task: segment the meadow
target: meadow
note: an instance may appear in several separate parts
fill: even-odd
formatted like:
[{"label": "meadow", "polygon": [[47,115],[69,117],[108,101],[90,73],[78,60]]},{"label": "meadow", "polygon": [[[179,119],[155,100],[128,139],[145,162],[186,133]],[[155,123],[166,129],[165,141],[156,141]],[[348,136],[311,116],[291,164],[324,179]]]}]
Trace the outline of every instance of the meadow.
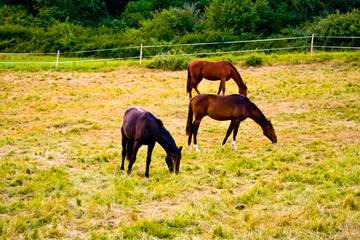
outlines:
[{"label": "meadow", "polygon": [[[312,57],[308,54],[261,55],[264,63],[257,67],[246,67],[243,63],[244,57],[233,57],[235,65],[248,86],[248,96],[273,123],[279,142],[273,145],[263,134],[260,127],[249,118],[241,123],[237,139],[237,151],[232,148],[229,140],[223,149],[221,143],[230,122],[219,122],[206,117],[201,123],[198,136],[199,152],[187,148],[187,137],[185,131],[189,98],[185,90],[187,71],[167,71],[144,68],[136,64],[106,65],[89,69],[75,65],[55,69],[40,67],[0,67],[0,239],[360,239],[360,74],[359,53],[349,53],[319,53]],[[166,166],[164,150],[157,144],[154,149],[149,180],[144,175],[147,146],[141,148],[131,174],[121,171],[121,125],[124,111],[131,106],[141,106],[160,118],[179,146],[184,146],[179,175],[171,174]],[[203,80],[198,87],[202,93],[216,93],[219,83]],[[237,86],[230,79],[226,85],[226,94],[237,93]]]}]

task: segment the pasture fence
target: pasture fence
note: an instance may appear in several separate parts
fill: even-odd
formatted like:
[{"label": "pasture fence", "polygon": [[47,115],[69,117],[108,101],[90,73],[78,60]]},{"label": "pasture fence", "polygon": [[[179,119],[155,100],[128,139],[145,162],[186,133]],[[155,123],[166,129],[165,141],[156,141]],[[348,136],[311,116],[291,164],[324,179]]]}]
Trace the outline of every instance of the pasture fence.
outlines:
[{"label": "pasture fence", "polygon": [[[28,53],[10,53],[2,52],[0,55],[56,55],[56,61],[33,61],[29,62],[19,61],[0,61],[0,64],[26,64],[30,63],[45,64],[55,64],[55,68],[57,69],[59,64],[64,64],[84,62],[91,62],[110,61],[132,59],[139,59],[140,66],[143,58],[151,58],[157,56],[167,56],[170,54],[165,54],[158,50],[152,51],[145,55],[144,53],[146,49],[154,49],[165,48],[169,50],[176,48],[183,48],[179,55],[200,56],[215,55],[241,53],[254,52],[265,52],[285,50],[289,51],[290,50],[309,49],[311,56],[314,54],[314,48],[329,49],[335,49],[360,50],[359,41],[353,41],[360,39],[360,37],[352,36],[317,36],[313,34],[310,36],[290,37],[284,38],[257,39],[253,40],[245,40],[216,42],[194,43],[175,44],[153,45],[145,45],[116,48],[100,49],[62,52],[59,50],[54,53],[40,53],[36,52]],[[127,54],[120,57],[110,58],[103,58],[87,59],[64,61],[59,61],[60,56],[72,55],[79,56],[83,54],[89,54],[94,53],[123,51],[125,50],[135,50],[135,53],[132,57]],[[204,48],[199,52],[191,52],[194,50],[190,48],[190,52],[185,52],[187,47],[199,47],[213,46],[216,45],[229,45],[233,46],[229,49],[213,51],[211,47],[209,52]],[[344,40],[345,39],[352,40],[352,44],[345,46],[341,41],[340,46],[334,45],[327,45],[334,39]],[[239,47],[238,44],[259,44],[260,43],[265,46],[267,42],[269,47],[256,48],[258,47],[256,46],[252,49],[243,49],[247,46]],[[322,39],[322,45],[315,45],[315,39]],[[279,46],[274,46],[273,42],[281,42],[279,41],[285,42]],[[296,41],[294,43],[287,45],[289,41]],[[310,38],[310,44],[308,41]]]}]

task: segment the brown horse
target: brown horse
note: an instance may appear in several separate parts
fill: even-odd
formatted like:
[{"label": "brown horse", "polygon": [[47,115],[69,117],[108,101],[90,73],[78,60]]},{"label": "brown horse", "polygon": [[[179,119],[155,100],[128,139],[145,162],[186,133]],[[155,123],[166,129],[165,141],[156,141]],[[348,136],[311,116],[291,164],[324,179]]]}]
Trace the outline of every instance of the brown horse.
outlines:
[{"label": "brown horse", "polygon": [[139,107],[132,107],[125,111],[123,123],[121,128],[122,138],[122,161],[121,170],[124,170],[124,161],[126,156],[128,160],[130,160],[127,173],[130,174],[132,170],[132,167],[136,159],[137,152],[142,145],[148,145],[148,146],[145,177],[149,177],[149,168],[151,161],[151,155],[156,142],[160,144],[167,153],[166,162],[171,173],[174,171],[174,164],[176,175],[179,171],[182,147],[178,148],[176,145],[174,140],[168,131],[164,127],[162,121],[149,112]]},{"label": "brown horse", "polygon": [[[246,96],[236,94],[227,96],[208,94],[200,94],[190,100],[186,129],[186,134],[189,136],[188,141],[188,145],[190,149],[192,135],[194,135],[194,148],[199,151],[196,138],[200,123],[203,117],[208,116],[216,120],[222,121],[225,120],[231,120],[231,122],[224,139],[222,143],[223,146],[233,130],[233,138],[232,145],[236,150],[235,140],[238,130],[240,122],[249,117],[262,127],[264,135],[274,143],[278,141],[272,123],[264,115],[255,104],[250,101]],[[195,119],[193,123],[193,116],[195,116]]]},{"label": "brown horse", "polygon": [[193,62],[188,65],[187,90],[191,99],[192,95],[191,90],[192,92],[193,87],[199,95],[200,93],[197,88],[198,84],[200,83],[203,78],[210,80],[221,80],[218,92],[219,95],[222,89],[223,95],[225,94],[225,82],[231,78],[235,81],[239,88],[239,93],[247,97],[247,87],[243,81],[240,75],[236,69],[232,64],[227,61],[212,62],[210,61],[198,60]]}]

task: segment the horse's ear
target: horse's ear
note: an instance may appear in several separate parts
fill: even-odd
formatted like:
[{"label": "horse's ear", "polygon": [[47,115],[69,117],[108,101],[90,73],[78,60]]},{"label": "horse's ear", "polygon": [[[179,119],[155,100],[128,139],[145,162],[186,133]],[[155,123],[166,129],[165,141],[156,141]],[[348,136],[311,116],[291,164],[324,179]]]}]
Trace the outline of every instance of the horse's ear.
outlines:
[{"label": "horse's ear", "polygon": [[180,153],[183,147],[181,145],[178,150],[179,154]]}]

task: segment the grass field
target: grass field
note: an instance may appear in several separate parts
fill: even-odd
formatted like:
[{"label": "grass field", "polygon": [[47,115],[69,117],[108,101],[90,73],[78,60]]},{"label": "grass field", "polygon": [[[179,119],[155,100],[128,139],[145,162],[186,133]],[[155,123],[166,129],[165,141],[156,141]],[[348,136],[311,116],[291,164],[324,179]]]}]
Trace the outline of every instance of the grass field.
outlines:
[{"label": "grass field", "polygon": [[[359,56],[344,57],[340,54],[329,54],[319,60],[308,56],[286,55],[264,60],[265,64],[259,67],[244,67],[240,60],[235,64],[249,88],[249,97],[273,123],[279,142],[273,145],[262,133],[261,128],[249,118],[240,125],[237,141],[237,150],[232,149],[230,141],[222,148],[221,143],[230,122],[218,122],[206,117],[201,123],[198,138],[200,153],[186,148],[187,137],[185,133],[188,99],[185,89],[187,71],[174,72],[149,69],[137,66],[105,67],[94,70],[31,70],[3,69],[0,73],[0,239],[302,239],[360,239],[360,71]],[[149,179],[145,178],[146,146],[141,147],[131,175],[121,170],[121,136],[120,131],[124,110],[131,106],[141,106],[160,118],[179,146],[184,146],[179,175],[171,174],[166,167],[164,150],[157,144],[154,150]],[[219,83],[202,80],[198,89],[204,93],[216,93]],[[237,86],[231,79],[226,86],[226,94],[237,93]]]}]

